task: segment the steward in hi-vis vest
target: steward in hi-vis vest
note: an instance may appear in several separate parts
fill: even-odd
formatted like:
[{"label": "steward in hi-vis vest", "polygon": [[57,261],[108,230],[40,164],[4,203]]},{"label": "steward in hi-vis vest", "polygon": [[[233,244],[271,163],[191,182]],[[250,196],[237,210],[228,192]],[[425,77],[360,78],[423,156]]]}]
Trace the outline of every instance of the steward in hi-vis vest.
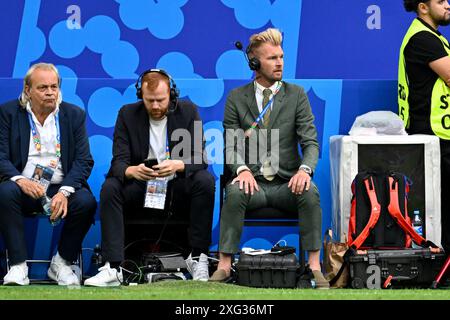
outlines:
[{"label": "steward in hi-vis vest", "polygon": [[[399,115],[403,119],[406,128],[410,128],[410,110],[409,95],[410,91],[408,75],[406,71],[404,51],[411,38],[418,33],[424,31],[429,33],[436,37],[440,40],[445,51],[450,55],[450,47],[448,41],[440,34],[432,30],[421,21],[419,19],[415,19],[408,30],[404,38],[400,51],[398,77],[398,93]],[[440,77],[436,75],[436,80],[434,83],[431,94],[428,101],[430,106],[430,114],[429,119],[431,128],[434,134],[443,139],[450,140],[450,111],[449,107],[450,99],[450,89],[444,81]]]},{"label": "steward in hi-vis vest", "polygon": [[403,0],[407,12],[415,12],[416,16],[405,35],[399,54],[398,92],[399,115],[403,120],[408,134],[423,134],[434,135],[440,138],[441,207],[441,244],[446,252],[450,252],[450,202],[448,198],[450,191],[450,50],[449,41],[437,30],[441,26],[448,26],[450,22],[450,5],[448,0]]}]

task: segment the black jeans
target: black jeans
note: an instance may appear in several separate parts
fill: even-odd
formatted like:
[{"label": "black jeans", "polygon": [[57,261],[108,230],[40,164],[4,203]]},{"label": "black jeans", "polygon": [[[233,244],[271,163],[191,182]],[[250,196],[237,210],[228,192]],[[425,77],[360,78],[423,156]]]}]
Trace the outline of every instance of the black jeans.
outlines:
[{"label": "black jeans", "polygon": [[[134,180],[125,181],[123,184],[116,177],[108,177],[102,186],[100,197],[100,213],[102,237],[102,254],[105,261],[114,262],[120,262],[124,260],[124,242],[125,236],[124,217],[124,208],[128,213],[130,208],[142,209],[144,201],[146,182]],[[185,201],[190,204],[189,210],[190,220],[190,247],[199,249],[203,252],[208,252],[208,248],[211,242],[211,233],[214,204],[215,182],[214,177],[206,170],[199,170],[187,178],[177,178],[169,182],[169,189],[173,188],[173,192],[168,191],[167,198],[173,195],[173,202]],[[171,199],[167,199],[166,203]]]}]

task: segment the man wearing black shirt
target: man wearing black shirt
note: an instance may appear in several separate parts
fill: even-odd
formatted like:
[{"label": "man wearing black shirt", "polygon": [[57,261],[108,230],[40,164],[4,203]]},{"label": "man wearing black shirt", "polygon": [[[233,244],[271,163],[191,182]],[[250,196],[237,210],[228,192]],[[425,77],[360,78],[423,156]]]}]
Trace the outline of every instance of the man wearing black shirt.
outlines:
[{"label": "man wearing black shirt", "polygon": [[441,146],[441,213],[442,235],[441,241],[445,251],[450,252],[450,202],[446,197],[450,191],[450,110],[449,106],[450,102],[450,47],[448,42],[437,29],[441,26],[450,25],[450,6],[447,0],[404,0],[405,11],[414,11],[418,14],[406,34],[400,51],[399,68],[399,86],[398,91],[399,113],[405,123],[406,129],[409,134],[431,134],[439,137]]}]

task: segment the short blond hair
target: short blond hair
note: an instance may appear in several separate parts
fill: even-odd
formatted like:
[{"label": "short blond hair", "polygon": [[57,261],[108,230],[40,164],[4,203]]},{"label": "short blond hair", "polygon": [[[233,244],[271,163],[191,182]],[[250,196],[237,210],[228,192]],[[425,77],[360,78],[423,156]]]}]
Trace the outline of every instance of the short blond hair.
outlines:
[{"label": "short blond hair", "polygon": [[256,34],[253,34],[250,38],[250,42],[248,47],[247,50],[248,53],[253,53],[254,49],[256,49],[264,43],[269,43],[275,46],[277,46],[281,45],[282,40],[282,36],[281,32],[277,29],[273,28],[269,28],[264,31]]}]

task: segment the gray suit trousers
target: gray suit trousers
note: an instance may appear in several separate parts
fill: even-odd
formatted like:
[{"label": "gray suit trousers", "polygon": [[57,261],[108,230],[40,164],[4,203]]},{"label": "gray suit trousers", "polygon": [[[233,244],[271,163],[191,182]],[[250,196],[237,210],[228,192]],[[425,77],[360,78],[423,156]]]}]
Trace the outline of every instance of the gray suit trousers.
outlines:
[{"label": "gray suit trousers", "polygon": [[320,250],[321,246],[322,220],[322,211],[320,205],[320,198],[318,190],[315,184],[311,180],[311,186],[308,192],[304,192],[300,195],[294,195],[288,187],[288,182],[277,177],[274,181],[268,181],[259,175],[256,179],[259,187],[259,191],[255,191],[253,196],[239,189],[239,182],[232,184],[228,184],[226,188],[226,198],[221,212],[220,223],[220,234],[219,251],[223,253],[233,254],[238,253],[246,209],[253,210],[259,208],[270,206],[282,210],[297,210],[299,218],[300,238],[303,249],[309,251]]}]

